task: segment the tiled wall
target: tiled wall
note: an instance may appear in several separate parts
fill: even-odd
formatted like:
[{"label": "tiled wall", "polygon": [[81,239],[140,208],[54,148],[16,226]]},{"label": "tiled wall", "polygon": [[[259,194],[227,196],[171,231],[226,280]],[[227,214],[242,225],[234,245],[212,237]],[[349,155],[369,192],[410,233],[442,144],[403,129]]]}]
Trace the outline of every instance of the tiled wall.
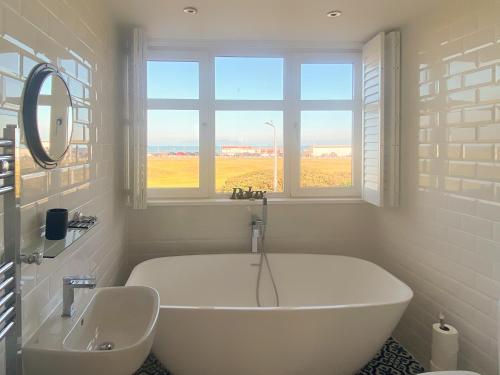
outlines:
[{"label": "tiled wall", "polygon": [[121,162],[120,154],[122,137],[117,120],[117,110],[119,71],[116,66],[118,51],[114,26],[99,0],[74,1],[70,0],[0,0],[0,129],[10,124],[21,126],[20,104],[24,81],[32,67],[38,62],[49,62],[58,66],[67,80],[76,108],[76,121],[71,148],[60,167],[49,172],[36,166],[25,148],[21,148],[21,194],[22,248],[34,247],[40,240],[40,228],[44,223],[46,209],[53,207],[63,207],[72,210],[81,209],[84,214],[96,214],[101,222],[91,233],[53,260],[45,260],[41,266],[24,265],[22,269],[22,303],[23,339],[28,339],[62,300],[62,276],[72,274],[96,274],[99,285],[108,285],[116,282],[123,258],[124,208],[120,182]]},{"label": "tiled wall", "polygon": [[[261,215],[261,206],[257,204],[249,206],[236,204],[237,205],[207,205],[151,207],[142,211],[129,210],[128,221],[128,241],[127,254],[129,258],[129,268],[148,258],[171,255],[218,252],[249,252],[251,247],[251,219],[254,214]],[[268,207],[268,226],[266,232],[266,250],[273,252],[311,252],[347,255],[370,258],[372,246],[369,233],[373,224],[367,219],[370,209],[366,203],[328,204],[277,204],[271,202]]]},{"label": "tiled wall", "polygon": [[496,302],[500,297],[500,0],[455,0],[441,3],[433,13],[414,21],[402,29],[402,199],[402,206],[398,209],[374,210],[380,236],[379,262],[410,285],[415,292],[415,297],[396,334],[412,352],[427,363],[430,355],[431,325],[441,310],[445,313],[449,322],[460,330],[460,366],[487,375],[497,374],[497,321]]}]

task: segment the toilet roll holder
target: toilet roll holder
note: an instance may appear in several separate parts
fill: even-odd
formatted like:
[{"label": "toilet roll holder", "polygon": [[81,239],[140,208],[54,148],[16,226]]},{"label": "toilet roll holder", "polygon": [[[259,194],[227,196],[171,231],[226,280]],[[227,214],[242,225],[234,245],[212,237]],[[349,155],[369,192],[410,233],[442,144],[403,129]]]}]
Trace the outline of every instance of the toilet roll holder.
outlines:
[{"label": "toilet roll holder", "polygon": [[445,321],[445,315],[442,313],[440,313],[439,316],[439,329],[443,330],[444,331],[448,331],[450,330],[449,327],[446,326]]}]

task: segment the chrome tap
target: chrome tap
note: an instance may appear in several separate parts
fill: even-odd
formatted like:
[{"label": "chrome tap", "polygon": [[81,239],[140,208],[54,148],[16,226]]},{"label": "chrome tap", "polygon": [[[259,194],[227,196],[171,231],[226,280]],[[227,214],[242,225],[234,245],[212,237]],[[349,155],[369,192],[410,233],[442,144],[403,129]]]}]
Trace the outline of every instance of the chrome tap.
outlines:
[{"label": "chrome tap", "polygon": [[263,245],[266,228],[267,222],[267,198],[263,197],[262,213],[262,217],[260,219],[257,215],[252,216],[252,245],[251,249],[252,253],[256,253],[260,250],[262,253],[263,249]]},{"label": "chrome tap", "polygon": [[251,249],[252,253],[257,253],[260,249],[259,243],[261,243],[264,228],[265,224],[263,220],[255,216],[252,219],[252,238]]},{"label": "chrome tap", "polygon": [[96,287],[96,278],[93,276],[64,276],[63,279],[63,311],[62,316],[67,317],[71,317],[74,312],[74,289],[79,288],[83,288],[92,289]]}]

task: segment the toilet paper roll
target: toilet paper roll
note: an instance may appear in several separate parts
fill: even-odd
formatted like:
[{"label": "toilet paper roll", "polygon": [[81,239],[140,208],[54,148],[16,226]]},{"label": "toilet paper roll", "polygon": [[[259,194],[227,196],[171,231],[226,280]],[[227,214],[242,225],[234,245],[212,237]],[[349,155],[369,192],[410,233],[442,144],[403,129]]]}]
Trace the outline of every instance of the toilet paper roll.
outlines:
[{"label": "toilet paper roll", "polygon": [[444,326],[448,329],[441,329],[440,323],[435,323],[432,328],[432,356],[431,356],[433,364],[443,370],[453,371],[457,369],[458,355],[459,346],[458,341],[459,335],[457,330],[453,327],[447,324]]},{"label": "toilet paper roll", "polygon": [[458,357],[458,352],[450,352],[438,351],[432,350],[432,361],[434,365],[442,369],[438,371],[451,371],[457,369]]}]

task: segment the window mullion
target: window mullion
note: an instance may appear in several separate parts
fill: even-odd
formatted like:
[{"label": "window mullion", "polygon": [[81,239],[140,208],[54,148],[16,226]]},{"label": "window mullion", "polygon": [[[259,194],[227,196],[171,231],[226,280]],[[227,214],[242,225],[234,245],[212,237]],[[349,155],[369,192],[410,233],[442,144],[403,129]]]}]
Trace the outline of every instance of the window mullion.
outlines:
[{"label": "window mullion", "polygon": [[211,57],[207,53],[200,61],[200,188],[204,196],[210,197],[214,194],[215,174],[215,127],[213,99],[214,95],[214,80],[213,65]]},{"label": "window mullion", "polygon": [[301,100],[300,103],[301,110],[320,111],[354,111],[356,108],[356,103],[354,100],[338,101],[307,100]]},{"label": "window mullion", "polygon": [[284,101],[261,100],[216,100],[215,103],[215,110],[218,111],[283,111],[284,107]]},{"label": "window mullion", "polygon": [[284,150],[288,155],[288,168],[289,176],[290,196],[294,196],[298,191],[300,187],[300,61],[295,56],[290,59],[289,77],[288,104],[288,119],[287,123],[288,127],[288,150]]}]

